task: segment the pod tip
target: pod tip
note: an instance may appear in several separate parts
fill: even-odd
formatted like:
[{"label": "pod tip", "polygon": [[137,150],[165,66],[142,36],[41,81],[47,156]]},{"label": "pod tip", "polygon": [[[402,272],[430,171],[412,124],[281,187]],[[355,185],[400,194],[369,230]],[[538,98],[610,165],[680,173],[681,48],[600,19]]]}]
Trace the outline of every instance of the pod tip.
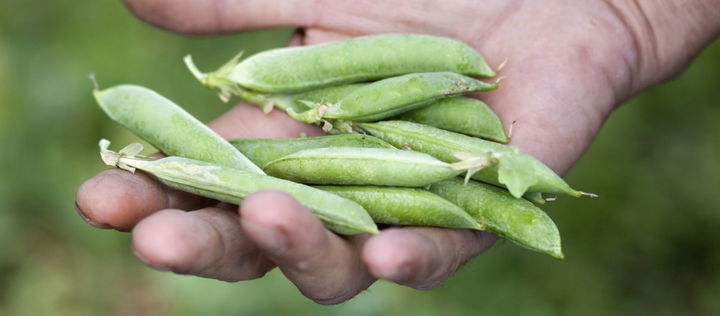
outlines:
[{"label": "pod tip", "polygon": [[592,198],[595,198],[600,197],[596,194],[587,192],[580,191],[576,191],[579,193],[577,193],[578,197],[585,196]]},{"label": "pod tip", "polygon": [[94,91],[99,91],[99,85],[97,81],[95,73],[90,73],[89,72],[88,77],[92,83],[94,88]]},{"label": "pod tip", "polygon": [[502,70],[506,65],[508,63],[509,59],[510,58],[506,57],[504,59],[497,68],[497,72],[503,71]]}]

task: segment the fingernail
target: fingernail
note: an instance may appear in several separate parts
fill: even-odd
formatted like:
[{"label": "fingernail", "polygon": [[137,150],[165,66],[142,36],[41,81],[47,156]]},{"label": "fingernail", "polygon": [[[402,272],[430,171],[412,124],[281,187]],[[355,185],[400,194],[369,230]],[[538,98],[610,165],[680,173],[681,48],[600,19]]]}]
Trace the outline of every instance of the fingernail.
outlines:
[{"label": "fingernail", "polygon": [[108,229],[112,228],[112,227],[106,224],[100,224],[89,219],[83,212],[76,201],[75,202],[75,207],[77,212],[82,219],[92,226],[96,228],[103,229]]},{"label": "fingernail", "polygon": [[286,236],[280,229],[264,226],[248,221],[244,221],[243,226],[254,238],[253,239],[263,250],[273,255],[281,255],[287,251],[289,243]]}]

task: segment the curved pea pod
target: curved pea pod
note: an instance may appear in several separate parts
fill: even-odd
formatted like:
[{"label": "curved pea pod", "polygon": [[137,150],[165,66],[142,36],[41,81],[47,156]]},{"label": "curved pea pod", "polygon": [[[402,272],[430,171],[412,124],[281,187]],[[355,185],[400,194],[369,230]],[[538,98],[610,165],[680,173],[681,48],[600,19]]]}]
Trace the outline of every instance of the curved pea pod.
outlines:
[{"label": "curved pea pod", "polygon": [[464,134],[483,138],[498,142],[507,143],[509,140],[498,117],[486,104],[479,100],[472,98],[458,96],[456,97],[441,99],[432,103],[427,106],[404,113],[393,119],[410,121]]},{"label": "curved pea pod", "polygon": [[238,204],[249,194],[262,190],[280,190],[292,195],[298,202],[307,207],[330,229],[341,234],[378,233],[377,227],[363,207],[355,202],[327,192],[304,185],[268,176],[240,170],[216,164],[179,157],[172,156],[156,160],[149,160],[133,157],[140,151],[126,149],[140,145],[130,146],[117,153],[107,150],[109,143],[106,139],[100,142],[102,160],[107,164],[133,172],[137,169],[142,170],[155,176],[163,183],[172,188],[229,203]]},{"label": "curved pea pod", "polygon": [[475,49],[457,40],[435,36],[414,34],[384,34],[359,37],[330,43],[274,49],[259,53],[241,61],[238,55],[212,74],[202,74],[186,57],[186,64],[201,83],[210,88],[217,88],[224,94],[236,94],[240,90],[247,89],[271,93],[304,91],[337,84],[368,81],[410,73],[447,71],[473,76],[494,76],[495,72],[491,69]]},{"label": "curved pea pod", "polygon": [[319,104],[311,109],[299,114],[288,112],[290,116],[299,121],[306,123],[315,123],[330,120],[346,120],[359,122],[374,121],[386,118],[427,105],[439,99],[462,94],[480,91],[488,91],[497,88],[497,83],[490,84],[465,76],[450,72],[429,72],[427,73],[415,73],[379,80],[358,88],[343,97],[335,103]]},{"label": "curved pea pod", "polygon": [[456,178],[432,184],[429,190],[462,208],[477,220],[485,225],[486,229],[500,236],[508,239],[524,247],[547,254],[558,259],[563,259],[560,235],[556,225],[546,213],[529,201],[515,198],[506,191],[500,188],[474,181],[465,184],[462,179]]},{"label": "curved pea pod", "polygon": [[228,140],[231,144],[252,161],[255,165],[264,166],[270,162],[296,152],[307,149],[331,147],[353,147],[376,148],[394,148],[393,146],[373,136],[360,134],[339,134],[325,136],[278,139],[234,139]]},{"label": "curved pea pod", "polygon": [[139,137],[145,140],[167,155],[178,156],[215,163],[260,174],[265,173],[225,140],[205,125],[170,100],[151,90],[144,87],[133,85],[120,85],[100,91],[95,89],[94,95],[99,105],[109,117],[127,128]]},{"label": "curved pea pod", "polygon": [[491,155],[494,163],[472,175],[473,179],[500,186],[505,187],[516,197],[520,197],[528,191],[545,193],[564,194],[578,197],[582,195],[594,195],[572,189],[565,181],[548,167],[533,157],[518,151],[517,148],[416,123],[396,120],[373,123],[359,123],[355,125],[364,131],[385,141],[397,147],[403,147],[426,153],[446,162],[454,162],[458,160],[457,155],[467,153],[465,156],[480,155]]},{"label": "curved pea pod", "polygon": [[411,225],[432,226],[454,228],[465,228],[483,230],[483,226],[461,208],[437,195],[421,189],[388,187],[350,186],[315,186],[316,188],[327,191],[357,202],[365,208],[376,223],[400,225]]},{"label": "curved pea pod", "polygon": [[465,171],[452,164],[446,163],[424,153],[394,149],[345,147],[332,147],[302,150],[270,162],[262,168],[270,175],[297,182],[313,184],[395,186],[410,187],[422,187],[431,183],[456,176]]}]

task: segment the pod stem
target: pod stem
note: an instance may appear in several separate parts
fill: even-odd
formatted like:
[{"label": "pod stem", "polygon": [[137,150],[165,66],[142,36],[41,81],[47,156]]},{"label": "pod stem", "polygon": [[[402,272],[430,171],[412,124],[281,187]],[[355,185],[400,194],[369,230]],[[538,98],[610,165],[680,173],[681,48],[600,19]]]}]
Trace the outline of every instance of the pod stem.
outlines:
[{"label": "pod stem", "polygon": [[286,113],[292,118],[299,122],[311,124],[320,122],[324,122],[323,117],[326,111],[331,105],[325,104],[321,104],[304,112],[298,113],[293,110],[294,109],[288,108]]},{"label": "pod stem", "polygon": [[227,77],[238,63],[243,53],[241,52],[213,73],[204,73],[200,71],[194,63],[191,55],[186,55],[183,59],[186,66],[197,80],[203,85],[212,89],[220,89],[219,96],[223,102],[228,102],[232,95],[242,95],[245,90],[237,84],[228,79]]},{"label": "pod stem", "polygon": [[132,143],[123,148],[118,153],[108,149],[111,142],[106,139],[101,139],[99,142],[100,152],[101,158],[105,164],[135,173],[136,168],[131,166],[124,161],[128,159],[133,160],[150,160],[146,157],[138,155],[143,149],[143,145],[139,143]]},{"label": "pod stem", "polygon": [[208,84],[207,83],[207,79],[208,75],[207,74],[200,71],[194,63],[191,55],[189,54],[182,59],[187,67],[196,79],[204,85]]}]

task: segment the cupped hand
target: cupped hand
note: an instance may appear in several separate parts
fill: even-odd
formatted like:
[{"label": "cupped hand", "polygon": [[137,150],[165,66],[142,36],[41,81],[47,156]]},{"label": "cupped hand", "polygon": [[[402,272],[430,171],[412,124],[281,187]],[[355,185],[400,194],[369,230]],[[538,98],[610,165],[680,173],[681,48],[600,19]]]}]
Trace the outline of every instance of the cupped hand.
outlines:
[{"label": "cupped hand", "polygon": [[[506,127],[515,122],[511,143],[542,161],[559,173],[565,172],[585,150],[607,116],[616,104],[658,79],[643,72],[647,64],[636,35],[618,8],[605,1],[409,1],[403,2],[319,1],[125,0],[132,11],[150,23],[179,32],[207,34],[284,26],[303,27],[292,39],[292,45],[305,45],[376,33],[401,32],[424,33],[456,38],[478,49],[492,65],[497,66],[507,59],[507,65],[500,73],[505,79],[498,90],[480,95],[498,114]],[[419,227],[387,228],[377,235],[338,236],[330,232],[306,209],[285,193],[272,191],[258,192],[247,197],[238,208],[171,190],[143,173],[132,174],[119,170],[107,170],[84,183],[78,190],[76,199],[81,215],[93,226],[133,232],[132,247],[138,258],[153,268],[229,281],[257,278],[276,266],[309,298],[325,304],[345,301],[371,285],[378,278],[420,289],[435,288],[466,262],[490,246],[496,238],[488,233],[465,230]],[[266,115],[254,106],[239,105],[209,125],[224,137],[295,137],[301,133],[320,135],[318,127],[297,123],[278,111]]]}]

